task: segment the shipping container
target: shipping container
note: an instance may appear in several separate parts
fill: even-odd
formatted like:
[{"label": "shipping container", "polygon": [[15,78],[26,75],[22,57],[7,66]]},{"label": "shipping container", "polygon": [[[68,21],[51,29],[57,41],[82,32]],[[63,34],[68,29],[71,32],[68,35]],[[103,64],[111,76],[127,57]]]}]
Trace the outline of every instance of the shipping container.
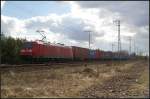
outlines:
[{"label": "shipping container", "polygon": [[102,57],[102,51],[98,50],[96,50],[96,57],[95,55],[96,59],[101,59]]},{"label": "shipping container", "polygon": [[89,50],[89,59],[96,59],[96,50]]},{"label": "shipping container", "polygon": [[103,57],[102,55],[103,59],[107,60],[112,59],[112,52],[110,51],[105,51],[107,52],[103,51]]}]

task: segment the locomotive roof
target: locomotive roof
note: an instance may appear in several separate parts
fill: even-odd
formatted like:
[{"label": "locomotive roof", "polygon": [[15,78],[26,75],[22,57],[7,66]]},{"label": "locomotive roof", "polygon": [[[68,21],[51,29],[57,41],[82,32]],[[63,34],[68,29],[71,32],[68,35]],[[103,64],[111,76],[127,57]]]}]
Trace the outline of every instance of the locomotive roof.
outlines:
[{"label": "locomotive roof", "polygon": [[44,42],[40,41],[28,41],[30,42],[43,45],[49,45],[62,47],[72,47],[70,46],[63,45],[56,43]]}]

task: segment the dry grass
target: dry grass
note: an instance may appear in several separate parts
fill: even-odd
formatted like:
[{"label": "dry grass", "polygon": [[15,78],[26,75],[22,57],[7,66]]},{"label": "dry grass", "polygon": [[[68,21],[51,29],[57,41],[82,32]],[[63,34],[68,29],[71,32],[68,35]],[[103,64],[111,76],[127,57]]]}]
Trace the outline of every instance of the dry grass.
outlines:
[{"label": "dry grass", "polygon": [[[83,65],[75,67],[71,67],[67,66],[63,68],[43,69],[39,70],[19,72],[11,70],[12,71],[5,72],[2,74],[1,75],[1,96],[4,97],[21,97],[19,98],[26,97],[49,97],[53,98],[58,97],[78,97],[79,92],[97,83],[103,83],[104,81],[109,79],[114,76],[123,71],[131,68],[133,64],[125,62],[121,63],[123,64],[107,64],[107,66],[104,64],[95,64],[97,65],[92,64],[85,66]],[[141,77],[141,79],[146,76],[148,75],[144,73],[143,77]]]},{"label": "dry grass", "polygon": [[[131,85],[130,91],[131,93],[135,93],[142,94],[148,96],[149,94],[149,70],[148,65],[145,70],[144,70],[139,78],[140,79],[137,79],[135,84],[132,86]],[[146,96],[141,96],[144,97]]]},{"label": "dry grass", "polygon": [[29,72],[23,72],[19,73],[14,71],[10,71],[1,75],[2,81],[2,97],[66,97],[73,96],[76,92],[85,87],[90,86],[91,81],[92,83],[92,78],[84,77],[85,75],[81,73],[84,68],[82,65],[80,68],[78,67],[73,68],[69,67],[57,69],[53,69],[37,71]]}]

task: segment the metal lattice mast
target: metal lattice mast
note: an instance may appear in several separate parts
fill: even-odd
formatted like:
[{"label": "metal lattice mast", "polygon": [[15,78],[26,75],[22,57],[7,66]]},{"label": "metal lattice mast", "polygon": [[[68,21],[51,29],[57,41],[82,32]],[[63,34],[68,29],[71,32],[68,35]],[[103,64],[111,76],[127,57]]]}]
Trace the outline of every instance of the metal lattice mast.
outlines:
[{"label": "metal lattice mast", "polygon": [[118,20],[118,50],[120,54],[121,48],[121,44],[120,31],[120,20]]},{"label": "metal lattice mast", "polygon": [[118,28],[118,54],[119,52],[118,56],[120,57],[121,47],[121,43],[120,30],[120,20],[115,20],[114,22],[117,24]]}]

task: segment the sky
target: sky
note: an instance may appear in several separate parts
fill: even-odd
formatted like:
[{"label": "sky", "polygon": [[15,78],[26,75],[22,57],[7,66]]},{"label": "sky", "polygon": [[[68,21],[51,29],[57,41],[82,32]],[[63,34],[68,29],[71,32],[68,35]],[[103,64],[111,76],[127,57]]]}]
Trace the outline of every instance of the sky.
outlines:
[{"label": "sky", "polygon": [[117,51],[117,46],[118,36],[117,25],[113,22],[116,20],[120,20],[121,46],[122,50],[129,50],[129,37],[133,38],[131,39],[132,48],[131,52],[142,52],[149,55],[149,1],[1,1],[1,33],[3,33],[7,36],[11,36],[15,38],[25,38],[29,40],[38,40],[43,38],[36,30],[41,30],[45,31],[46,40],[53,43],[62,43],[69,46],[78,46],[88,48],[89,46],[89,32],[90,30],[91,44],[91,49],[99,49],[107,51],[112,51],[112,43],[114,46],[113,51]]}]

